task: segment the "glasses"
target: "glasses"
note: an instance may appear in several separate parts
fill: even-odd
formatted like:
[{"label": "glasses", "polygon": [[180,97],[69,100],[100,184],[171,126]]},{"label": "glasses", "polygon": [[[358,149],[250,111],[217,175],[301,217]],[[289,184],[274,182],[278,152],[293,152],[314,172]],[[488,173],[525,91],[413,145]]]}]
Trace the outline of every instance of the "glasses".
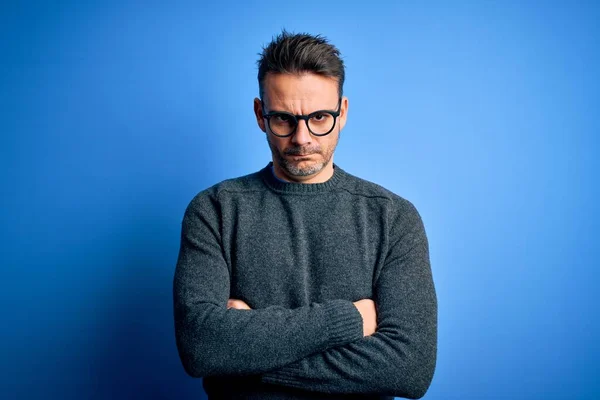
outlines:
[{"label": "glasses", "polygon": [[324,136],[329,134],[334,129],[336,122],[336,118],[340,115],[341,97],[338,102],[337,111],[327,110],[321,110],[315,111],[307,115],[296,115],[286,112],[278,111],[265,113],[264,107],[264,103],[261,99],[263,118],[267,119],[267,122],[270,130],[275,136],[282,137],[287,137],[292,135],[296,130],[300,119],[304,120],[310,133],[316,136]]}]

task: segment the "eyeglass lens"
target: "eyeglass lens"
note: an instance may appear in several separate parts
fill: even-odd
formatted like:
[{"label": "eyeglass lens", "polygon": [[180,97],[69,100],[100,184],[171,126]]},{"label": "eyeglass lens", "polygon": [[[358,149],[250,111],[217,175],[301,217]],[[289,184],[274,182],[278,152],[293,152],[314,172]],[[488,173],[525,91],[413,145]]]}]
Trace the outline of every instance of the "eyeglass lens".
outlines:
[{"label": "eyeglass lens", "polygon": [[[273,132],[278,135],[289,135],[295,130],[298,123],[298,120],[291,115],[283,113],[276,113],[269,119],[270,127]],[[328,133],[333,129],[335,122],[334,116],[325,112],[320,112],[313,115],[307,120],[308,127],[311,132],[318,135]]]}]

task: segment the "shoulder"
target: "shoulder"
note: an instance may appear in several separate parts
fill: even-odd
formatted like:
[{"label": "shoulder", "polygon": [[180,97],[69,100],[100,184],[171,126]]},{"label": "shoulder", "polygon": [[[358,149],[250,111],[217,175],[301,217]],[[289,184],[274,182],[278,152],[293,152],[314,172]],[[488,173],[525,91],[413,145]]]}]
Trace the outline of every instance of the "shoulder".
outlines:
[{"label": "shoulder", "polygon": [[214,208],[220,201],[221,197],[234,193],[248,192],[255,191],[259,191],[263,189],[262,179],[261,175],[262,171],[259,171],[245,175],[224,180],[200,191],[192,198],[187,207],[186,211],[195,210],[204,210],[208,208]]},{"label": "shoulder", "polygon": [[246,175],[228,179],[220,182],[207,189],[211,193],[217,196],[221,196],[230,193],[254,191],[264,190],[264,185],[262,181],[262,171],[258,171]]},{"label": "shoulder", "polygon": [[355,196],[374,200],[383,205],[384,211],[393,225],[405,227],[410,226],[422,226],[423,222],[420,214],[413,202],[402,196],[374,182],[358,177],[343,170],[344,177],[345,177],[342,189]]},{"label": "shoulder", "polygon": [[343,171],[344,177],[345,177],[342,189],[353,195],[360,197],[379,199],[386,201],[395,208],[406,209],[416,209],[412,202],[398,194],[386,188],[381,185],[354,175],[344,170]]}]

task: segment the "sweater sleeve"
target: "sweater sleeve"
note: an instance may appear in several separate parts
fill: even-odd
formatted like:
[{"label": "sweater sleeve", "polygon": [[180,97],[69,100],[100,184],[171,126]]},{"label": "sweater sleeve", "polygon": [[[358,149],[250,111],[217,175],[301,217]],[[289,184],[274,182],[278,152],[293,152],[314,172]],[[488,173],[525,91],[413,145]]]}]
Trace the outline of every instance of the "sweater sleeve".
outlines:
[{"label": "sweater sleeve", "polygon": [[384,267],[374,283],[374,300],[377,310],[377,330],[373,335],[362,338],[358,341],[311,355],[284,367],[272,370],[262,375],[262,382],[328,393],[370,393],[411,398],[420,398],[426,393],[432,380],[436,363],[437,343],[437,300],[430,266],[428,242],[422,221],[412,203],[407,202],[406,212],[397,217]]},{"label": "sweater sleeve", "polygon": [[219,220],[216,201],[209,195],[197,195],[187,208],[182,221],[181,242],[173,283],[174,315],[176,343],[182,364],[187,373],[194,377],[217,375],[241,375],[261,373],[299,360],[313,353],[359,340],[363,337],[362,317],[351,301],[333,300],[292,309],[276,306],[253,310],[226,309],[230,293],[230,275],[220,242]]}]

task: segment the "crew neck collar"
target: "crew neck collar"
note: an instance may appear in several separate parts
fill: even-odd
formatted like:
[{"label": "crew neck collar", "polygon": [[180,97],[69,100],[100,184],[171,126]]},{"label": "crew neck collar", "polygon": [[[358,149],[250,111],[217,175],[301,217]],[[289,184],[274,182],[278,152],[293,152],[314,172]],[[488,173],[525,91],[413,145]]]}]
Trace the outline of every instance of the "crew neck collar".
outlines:
[{"label": "crew neck collar", "polygon": [[320,183],[300,183],[283,181],[276,177],[273,170],[273,162],[271,161],[261,171],[261,176],[267,185],[274,190],[286,193],[316,193],[328,191],[336,187],[342,180],[345,173],[341,168],[334,163],[333,165],[334,169],[333,175],[327,181]]}]

